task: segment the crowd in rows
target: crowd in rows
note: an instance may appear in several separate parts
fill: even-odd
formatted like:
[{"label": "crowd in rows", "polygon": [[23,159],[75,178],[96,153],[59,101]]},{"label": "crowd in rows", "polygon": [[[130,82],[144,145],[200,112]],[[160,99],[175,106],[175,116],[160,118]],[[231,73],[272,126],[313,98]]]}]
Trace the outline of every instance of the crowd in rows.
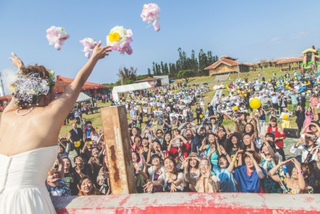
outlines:
[{"label": "crowd in rows", "polygon": [[[319,105],[318,101],[319,91],[317,87],[318,75],[299,75],[295,73],[291,78],[289,74],[266,81],[262,76],[252,82],[239,79],[228,85],[228,92],[216,97],[206,105],[203,98],[209,88],[198,86],[180,88],[173,93],[167,88],[158,88],[131,94],[120,103],[126,106],[129,117],[129,129],[132,160],[135,171],[134,175],[138,193],[168,192],[204,192],[208,193],[223,192],[278,193],[292,194],[303,193],[320,193],[320,153],[319,149],[320,131],[318,112]],[[112,194],[108,166],[108,159],[102,131],[83,118],[75,123],[66,138],[60,139],[59,153],[55,167],[48,174],[47,184],[50,195],[77,195]],[[285,129],[297,126],[298,140],[286,150],[286,134]],[[257,97],[262,105],[257,109],[252,109],[250,102]],[[70,159],[71,152],[76,155]]]}]

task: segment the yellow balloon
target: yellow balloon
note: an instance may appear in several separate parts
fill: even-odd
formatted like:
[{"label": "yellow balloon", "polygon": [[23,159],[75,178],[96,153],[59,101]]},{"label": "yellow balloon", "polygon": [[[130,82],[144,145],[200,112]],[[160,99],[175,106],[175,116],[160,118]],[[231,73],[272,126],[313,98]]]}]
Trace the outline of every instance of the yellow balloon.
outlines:
[{"label": "yellow balloon", "polygon": [[81,146],[81,142],[80,141],[76,141],[74,145],[77,149],[78,148]]},{"label": "yellow balloon", "polygon": [[259,100],[260,99],[254,98],[250,101],[250,107],[253,109],[259,109],[261,106],[261,101]]},{"label": "yellow balloon", "polygon": [[91,145],[93,145],[93,142],[91,141],[88,143]]},{"label": "yellow balloon", "polygon": [[234,106],[233,109],[234,111],[238,111],[239,109],[239,107],[238,106]]},{"label": "yellow balloon", "polygon": [[204,118],[204,115],[202,114],[201,113],[199,117],[202,119]]},{"label": "yellow balloon", "polygon": [[284,120],[289,120],[289,115],[285,114],[283,117]]}]

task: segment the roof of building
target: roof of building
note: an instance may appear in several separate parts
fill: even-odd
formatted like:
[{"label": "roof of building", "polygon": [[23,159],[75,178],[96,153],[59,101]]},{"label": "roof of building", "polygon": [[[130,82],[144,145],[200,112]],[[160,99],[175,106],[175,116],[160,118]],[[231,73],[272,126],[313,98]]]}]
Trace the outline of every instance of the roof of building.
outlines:
[{"label": "roof of building", "polygon": [[7,95],[0,97],[0,102],[8,102],[12,99],[12,95]]},{"label": "roof of building", "polygon": [[[56,93],[63,93],[65,87],[71,84],[71,83],[74,79],[66,77],[60,76],[58,75],[56,79],[55,89]],[[90,90],[95,89],[101,89],[106,88],[106,87],[100,84],[88,82],[86,82],[82,88],[82,91]]]},{"label": "roof of building", "polygon": [[240,63],[237,62],[237,61],[229,59],[230,58],[224,57],[220,59],[220,60],[205,68],[203,69],[206,70],[212,70],[218,67],[219,65],[223,64],[233,67],[231,66],[236,66],[240,64]]},{"label": "roof of building", "polygon": [[158,78],[150,77],[146,77],[146,78],[136,81],[137,83],[140,82],[145,82],[154,81],[158,80]]},{"label": "roof of building", "polygon": [[276,60],[275,61],[277,65],[285,64],[290,63],[301,62],[303,61],[303,57],[302,56],[300,57],[295,57],[283,58]]}]

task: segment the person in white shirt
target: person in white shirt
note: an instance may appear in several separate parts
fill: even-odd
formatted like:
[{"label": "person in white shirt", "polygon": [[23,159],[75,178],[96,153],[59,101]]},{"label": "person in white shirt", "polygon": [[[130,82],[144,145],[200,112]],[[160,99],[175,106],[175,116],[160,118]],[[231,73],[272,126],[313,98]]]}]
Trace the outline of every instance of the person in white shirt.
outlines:
[{"label": "person in white shirt", "polygon": [[277,110],[279,109],[279,99],[277,94],[275,93],[277,92],[273,92],[271,96],[272,106],[274,108]]},{"label": "person in white shirt", "polygon": [[295,145],[294,145],[290,148],[290,152],[296,156],[301,155],[301,163],[305,162],[307,159],[307,162],[309,162],[313,160],[315,160],[315,156],[312,155],[312,149],[313,149],[319,146],[319,145],[316,144],[316,139],[310,134],[312,133],[307,133],[303,135],[302,136]]}]

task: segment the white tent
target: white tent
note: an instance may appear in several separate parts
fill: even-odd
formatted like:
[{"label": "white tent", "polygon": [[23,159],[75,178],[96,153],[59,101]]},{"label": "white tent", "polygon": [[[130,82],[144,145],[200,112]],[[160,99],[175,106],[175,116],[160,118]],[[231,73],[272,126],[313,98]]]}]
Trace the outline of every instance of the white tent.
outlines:
[{"label": "white tent", "polygon": [[91,99],[91,97],[82,92],[81,91],[78,97],[76,102],[84,102],[92,100]]},{"label": "white tent", "polygon": [[142,83],[137,83],[126,85],[119,86],[115,86],[112,91],[113,99],[115,101],[119,101],[119,93],[126,93],[128,92],[140,90],[152,88],[152,86],[147,82],[140,82]]}]

